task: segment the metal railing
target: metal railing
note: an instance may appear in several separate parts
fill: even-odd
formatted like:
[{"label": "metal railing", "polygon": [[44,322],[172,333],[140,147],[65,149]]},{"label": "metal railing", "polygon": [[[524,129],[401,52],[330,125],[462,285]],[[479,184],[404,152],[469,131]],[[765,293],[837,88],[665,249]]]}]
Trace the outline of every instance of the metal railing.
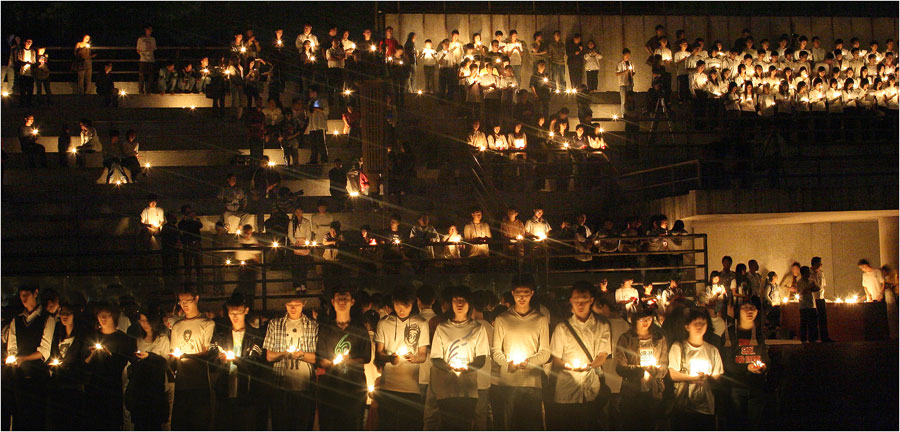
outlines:
[{"label": "metal railing", "polygon": [[[102,71],[102,65],[107,62],[113,63],[113,75],[134,75],[134,80],[137,80],[139,57],[134,46],[123,47],[113,46],[92,46],[90,51],[100,51],[103,55],[98,54],[93,60],[95,73]],[[228,46],[214,47],[163,46],[156,49],[155,56],[155,68],[162,67],[168,60],[176,63],[187,62],[197,63],[204,57],[209,57],[211,66],[218,61],[213,56],[229,52]],[[46,50],[49,56],[49,60],[51,77],[70,76],[74,74],[70,67],[73,61],[74,47],[47,47]],[[155,69],[152,73],[155,80],[157,71]],[[60,78],[53,81],[62,81]]]},{"label": "metal railing", "polygon": [[[206,274],[198,282],[201,287],[213,287],[224,293],[216,299],[225,299],[223,286],[252,283],[258,290],[263,309],[267,309],[267,299],[283,298],[289,294],[268,293],[272,284],[288,283],[293,280],[276,274],[291,270],[290,256],[294,250],[309,249],[313,258],[306,265],[308,269],[316,266],[331,267],[335,269],[304,280],[340,283],[348,282],[376,284],[378,279],[392,280],[403,268],[417,275],[434,274],[453,275],[499,273],[532,273],[549,289],[555,286],[551,276],[579,274],[664,272],[668,274],[702,270],[704,275],[708,272],[706,233],[663,236],[616,236],[597,238],[589,249],[575,250],[574,240],[561,240],[549,238],[497,239],[451,242],[383,242],[375,245],[317,246],[284,247],[265,240],[266,246],[246,247],[207,247],[188,251],[203,257],[205,264],[193,267],[161,265],[162,251],[148,250],[67,254],[44,252],[37,254],[3,254],[6,261],[2,277],[17,277],[122,276],[151,278],[198,270]],[[678,241],[686,244],[670,250],[644,250],[648,241]],[[491,252],[486,256],[468,256],[458,250],[486,244]],[[317,252],[337,248],[339,256],[333,260],[323,259]],[[619,244],[615,252],[602,252],[595,248],[604,242]],[[29,269],[35,262],[54,262],[53,268]],[[695,256],[690,260],[655,260],[648,257],[673,257]],[[108,258],[130,262],[130,266],[112,266]],[[685,273],[684,283],[702,283],[700,279]],[[455,253],[448,254],[435,251],[445,247],[455,248]],[[237,278],[227,281],[224,273],[230,273]],[[238,254],[253,255],[241,261]],[[702,239],[702,248],[693,243]],[[697,263],[697,255],[702,256],[702,263]],[[184,253],[180,249],[169,253]]]}]

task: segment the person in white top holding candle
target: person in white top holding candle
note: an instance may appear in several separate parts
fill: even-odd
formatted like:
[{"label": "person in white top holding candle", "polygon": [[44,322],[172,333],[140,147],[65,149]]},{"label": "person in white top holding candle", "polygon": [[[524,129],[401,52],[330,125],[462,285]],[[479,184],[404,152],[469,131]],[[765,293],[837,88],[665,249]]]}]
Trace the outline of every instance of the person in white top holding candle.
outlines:
[{"label": "person in white top holding candle", "polygon": [[173,350],[170,362],[174,363],[173,368],[176,372],[175,389],[171,424],[173,430],[201,430],[209,428],[211,398],[208,366],[209,362],[208,353],[215,328],[215,323],[200,312],[199,305],[199,297],[194,287],[185,283],[178,294],[178,304],[184,313],[183,317],[171,326],[170,346]]},{"label": "person in white top holding candle", "polygon": [[487,257],[489,254],[489,245],[487,241],[492,238],[490,227],[486,222],[482,222],[483,214],[481,208],[474,208],[471,213],[472,221],[465,225],[463,231],[463,239],[468,242],[475,243],[469,245],[468,257],[480,256]]},{"label": "person in white top holding candle", "polygon": [[707,311],[700,309],[691,309],[685,320],[686,339],[672,344],[668,354],[669,375],[675,384],[675,404],[672,416],[672,429],[677,430],[715,430],[715,398],[709,380],[716,380],[724,373],[722,358],[717,348],[703,340],[709,324],[709,317]]},{"label": "person in white top holding candle", "polygon": [[435,80],[435,75],[437,71],[438,62],[437,61],[437,51],[433,48],[431,39],[426,39],[422,50],[419,55],[419,60],[422,65],[424,70],[425,92],[429,94],[434,94],[436,89]]},{"label": "person in white top holding candle", "polygon": [[472,430],[476,404],[479,398],[478,385],[478,371],[489,361],[490,351],[489,337],[485,327],[479,322],[472,319],[471,294],[465,286],[448,287],[444,295],[450,300],[452,317],[440,323],[435,330],[431,348],[431,357],[433,366],[431,374],[431,385],[438,402],[441,430]]},{"label": "person in white top holding candle", "polygon": [[573,314],[568,320],[557,325],[552,334],[550,348],[552,368],[558,374],[554,394],[554,401],[557,405],[559,424],[548,428],[556,430],[596,430],[599,426],[598,409],[606,403],[605,398],[600,398],[602,367],[611,353],[610,328],[606,322],[593,315],[592,306],[594,302],[593,287],[590,283],[581,281],[574,284],[569,295],[569,300]]},{"label": "person in white top holding candle", "polygon": [[501,416],[498,423],[503,425],[503,430],[538,430],[542,428],[542,397],[543,365],[550,359],[549,338],[549,318],[531,306],[531,300],[534,294],[533,280],[527,276],[514,278],[512,285],[513,307],[496,317],[494,324],[493,343],[491,350],[493,360],[500,365],[500,373],[499,384],[496,388],[499,406],[495,406],[494,416]]},{"label": "person in white top holding candle", "polygon": [[866,294],[866,302],[878,302],[883,301],[884,295],[884,279],[881,270],[877,268],[873,268],[867,259],[861,259],[858,263],[858,267],[862,272],[862,286]]},{"label": "person in white top holding candle", "polygon": [[621,413],[623,429],[634,430],[653,430],[661,414],[661,399],[665,387],[664,380],[667,373],[669,344],[667,340],[658,327],[653,326],[653,310],[642,306],[633,314],[629,330],[620,336],[617,341],[615,355],[616,370],[621,377]]},{"label": "person in white top holding candle", "polygon": [[375,398],[379,407],[378,430],[421,430],[423,426],[424,406],[419,386],[419,365],[426,360],[427,349],[430,344],[429,323],[419,315],[412,313],[416,302],[415,292],[407,287],[398,287],[393,294],[394,313],[379,322],[374,336],[376,363],[383,365],[382,385]]}]

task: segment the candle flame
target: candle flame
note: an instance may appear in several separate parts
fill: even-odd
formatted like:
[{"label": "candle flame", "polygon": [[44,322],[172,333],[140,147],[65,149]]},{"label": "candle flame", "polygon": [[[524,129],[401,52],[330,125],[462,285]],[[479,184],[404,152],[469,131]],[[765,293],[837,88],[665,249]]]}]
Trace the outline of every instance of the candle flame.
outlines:
[{"label": "candle flame", "polygon": [[417,93],[418,95],[422,95],[423,93],[423,91],[422,90],[418,90]]},{"label": "candle flame", "polygon": [[615,121],[617,121],[619,117],[617,114],[613,114],[612,116],[612,120]]},{"label": "candle flame", "polygon": [[837,303],[842,303],[845,301],[841,298],[835,298],[834,302]]},{"label": "candle flame", "polygon": [[226,259],[225,262],[226,265],[231,265],[232,262],[231,259]]},{"label": "candle flame", "polygon": [[333,363],[335,365],[341,364],[344,360],[344,356],[341,354],[339,354],[334,358]]},{"label": "candle flame", "polygon": [[270,161],[266,164],[270,167],[272,167],[276,166],[276,162],[272,161]]},{"label": "candle flame", "polygon": [[2,97],[9,97],[10,95],[11,94],[7,91],[3,91],[2,93]]},{"label": "candle flame", "polygon": [[375,386],[373,385],[368,385],[368,391],[369,393],[373,393],[375,390]]},{"label": "candle flame", "polygon": [[274,248],[278,248],[279,247],[279,243],[277,241],[273,241],[272,243],[272,247]]},{"label": "candle flame", "polygon": [[310,241],[306,240],[304,243],[305,246],[309,246],[310,245]]},{"label": "candle flame", "polygon": [[349,192],[349,196],[352,197],[357,197],[359,196],[359,192],[353,191],[351,192]]},{"label": "candle flame", "polygon": [[652,356],[643,356],[640,360],[640,366],[643,367],[648,367],[657,366],[658,364],[656,357],[651,355]]},{"label": "candle flame", "polygon": [[782,303],[787,303],[789,302],[789,298],[787,297],[783,297],[782,299]]},{"label": "candle flame", "polygon": [[523,364],[526,360],[526,355],[522,352],[516,351],[518,352],[515,352],[511,353],[510,357],[509,357],[513,364],[515,365],[519,365]]},{"label": "candle flame", "polygon": [[12,355],[11,355],[7,357],[5,361],[6,364],[15,364],[16,362],[16,356]]},{"label": "candle flame", "polygon": [[123,97],[127,95],[127,91],[123,89],[119,91],[119,96],[122,96]]},{"label": "candle flame", "polygon": [[241,260],[240,263],[241,266],[245,266],[246,264],[247,263],[243,260]]},{"label": "candle flame", "polygon": [[404,346],[399,347],[396,353],[399,356],[405,356],[409,354],[409,350],[407,346],[403,345]]},{"label": "candle flame", "polygon": [[39,134],[39,129],[35,128],[33,128],[32,131],[32,135],[36,135],[35,136]]},{"label": "candle flame", "polygon": [[181,351],[180,347],[176,347],[172,352],[172,354],[171,355],[176,358],[180,358],[183,354],[182,349]]},{"label": "candle flame", "polygon": [[311,244],[311,246],[317,246],[317,241],[312,241]]},{"label": "candle flame", "polygon": [[235,360],[236,357],[234,352],[230,350],[225,353],[225,359],[231,361],[231,360]]},{"label": "candle flame", "polygon": [[292,345],[288,347],[287,352],[292,353],[297,351],[297,350],[296,346]]},{"label": "candle flame", "polygon": [[706,374],[710,374],[711,370],[711,365],[709,361],[704,359],[693,359],[690,363],[689,369],[692,376],[699,376],[700,373]]},{"label": "candle flame", "polygon": [[859,301],[859,297],[858,295],[854,295],[846,299],[846,303],[850,303],[853,304],[857,303]]},{"label": "candle flame", "polygon": [[401,240],[399,238],[395,238],[394,240],[393,238],[393,244],[398,245],[402,244],[401,243]]},{"label": "candle flame", "polygon": [[376,47],[375,45],[371,45],[370,47],[370,51],[373,52],[375,52],[377,48]]},{"label": "candle flame", "polygon": [[538,241],[542,241],[546,239],[547,237],[547,235],[545,233],[541,232],[536,234],[536,240]]},{"label": "candle flame", "polygon": [[337,130],[333,130],[332,134],[336,136],[340,135],[339,131]]},{"label": "candle flame", "polygon": [[350,89],[348,89],[343,92],[345,96],[350,96],[352,92]]},{"label": "candle flame", "polygon": [[581,359],[577,358],[573,359],[572,359],[571,363],[566,363],[565,366],[570,369],[574,369],[576,370],[584,368],[585,366]]},{"label": "candle flame", "polygon": [[58,358],[54,358],[49,364],[51,366],[56,366],[60,365],[60,361]]}]

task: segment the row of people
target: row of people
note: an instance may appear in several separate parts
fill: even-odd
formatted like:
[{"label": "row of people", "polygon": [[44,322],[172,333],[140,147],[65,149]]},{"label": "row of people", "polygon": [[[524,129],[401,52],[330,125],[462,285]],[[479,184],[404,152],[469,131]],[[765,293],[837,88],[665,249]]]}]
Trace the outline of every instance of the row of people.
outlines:
[{"label": "row of people", "polygon": [[[527,278],[514,280],[505,305],[489,307],[482,296],[463,287],[447,287],[437,303],[433,294],[398,288],[383,309],[376,310],[357,292],[337,287],[313,315],[304,314],[304,297],[288,297],[283,314],[265,322],[248,319],[249,305],[237,295],[226,302],[218,321],[201,312],[198,294],[187,286],[177,294],[177,315],[148,306],[137,311],[133,325],[122,331],[118,308],[101,303],[87,310],[77,304],[57,303],[53,311],[41,308],[36,287],[22,287],[18,293],[25,311],[7,326],[6,365],[15,399],[12,415],[14,428],[44,429],[47,415],[53,428],[122,428],[124,406],[135,429],[159,429],[171,419],[171,429],[265,429],[270,417],[273,430],[311,428],[317,412],[321,430],[404,429],[485,430],[635,428],[713,429],[716,415],[726,413],[731,425],[759,425],[761,412],[746,409],[746,400],[761,404],[766,396],[762,385],[769,363],[765,343],[757,329],[758,298],[735,305],[729,338],[713,340],[709,315],[678,296],[672,298],[668,312],[656,311],[652,302],[642,302],[625,320],[602,290],[581,282],[570,290],[565,306],[536,300],[532,283]],[[665,386],[675,385],[675,411],[663,415]],[[367,395],[373,398],[366,427],[363,423]],[[53,402],[54,410],[44,410],[44,401]],[[127,384],[121,380],[127,366]]]}]

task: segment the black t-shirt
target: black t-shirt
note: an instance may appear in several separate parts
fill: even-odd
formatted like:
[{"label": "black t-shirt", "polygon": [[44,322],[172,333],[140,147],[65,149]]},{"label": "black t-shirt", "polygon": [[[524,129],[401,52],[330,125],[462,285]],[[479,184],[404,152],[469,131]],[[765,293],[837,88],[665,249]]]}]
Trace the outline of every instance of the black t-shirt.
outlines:
[{"label": "black t-shirt", "polygon": [[543,78],[550,78],[546,71],[543,73],[536,73],[531,76],[530,81],[530,87],[534,87],[537,94],[540,99],[550,99],[550,82],[545,82]]},{"label": "black t-shirt", "polygon": [[[362,359],[366,364],[371,360],[372,350],[371,343],[367,331],[358,324],[351,323],[346,329],[342,330],[333,322],[320,323],[316,351],[317,358],[332,360],[339,354],[354,359]],[[353,395],[363,396],[367,390],[367,384],[363,364],[344,364],[330,368],[319,379],[319,392],[320,398],[327,398],[331,400],[349,397]]]},{"label": "black t-shirt", "polygon": [[99,343],[109,350],[110,354],[104,352],[96,353],[91,361],[86,367],[90,375],[88,389],[105,395],[112,394],[122,394],[122,371],[135,354],[137,350],[136,340],[117,330],[114,334],[105,334],[96,331],[94,336],[88,338],[82,347],[83,357],[87,358],[94,344]]}]

